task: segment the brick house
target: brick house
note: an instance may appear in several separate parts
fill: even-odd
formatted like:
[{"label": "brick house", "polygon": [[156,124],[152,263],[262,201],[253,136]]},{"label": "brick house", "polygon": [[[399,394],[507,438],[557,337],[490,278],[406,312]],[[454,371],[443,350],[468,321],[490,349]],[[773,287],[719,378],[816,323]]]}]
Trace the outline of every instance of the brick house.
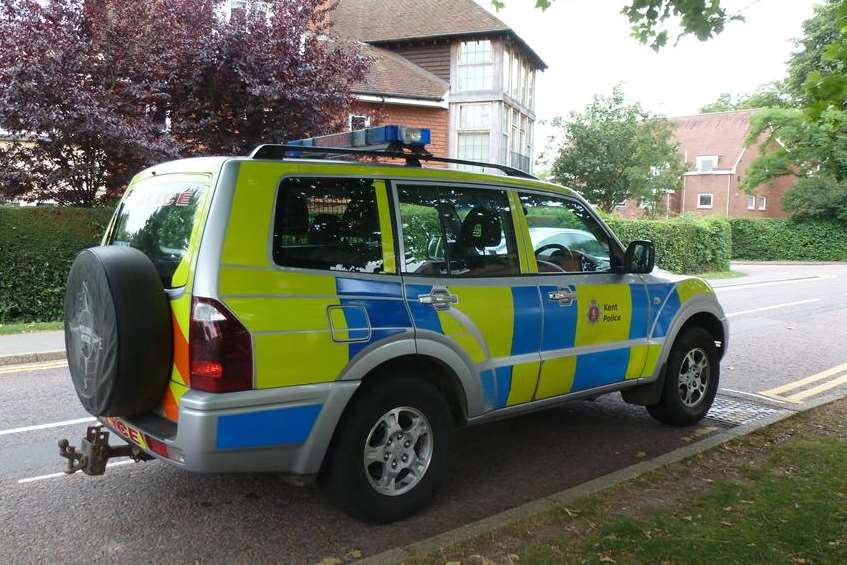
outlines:
[{"label": "brick house", "polygon": [[[666,207],[669,215],[682,214],[695,214],[705,216],[740,217],[787,217],[782,205],[783,195],[796,181],[791,177],[778,178],[773,184],[764,184],[757,187],[753,194],[748,194],[740,188],[745,172],[760,153],[758,144],[747,148],[744,142],[751,128],[751,118],[757,110],[713,113],[671,118],[676,125],[675,136],[689,170],[684,176],[682,186],[668,197]],[[635,217],[642,215],[643,210],[636,202],[627,202],[625,206],[619,207],[617,212],[624,216]]]},{"label": "brick house", "polygon": [[505,164],[530,172],[534,159],[535,73],[547,67],[537,54],[510,28],[472,0],[393,0],[389,5],[381,0],[341,0],[331,14],[333,31],[342,37],[362,42],[374,62],[366,80],[353,89],[357,100],[349,125],[354,128],[382,123],[395,123],[433,129],[433,142],[429,149],[440,156]]}]

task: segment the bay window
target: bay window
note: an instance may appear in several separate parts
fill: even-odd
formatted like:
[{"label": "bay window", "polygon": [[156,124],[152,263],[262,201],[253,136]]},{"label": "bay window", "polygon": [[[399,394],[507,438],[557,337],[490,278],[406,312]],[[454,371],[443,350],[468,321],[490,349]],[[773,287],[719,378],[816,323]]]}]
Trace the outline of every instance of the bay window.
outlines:
[{"label": "bay window", "polygon": [[482,40],[480,41],[469,41],[461,43],[459,49],[457,86],[459,91],[468,91],[489,90],[493,89],[494,75],[494,65],[492,45],[490,40]]}]

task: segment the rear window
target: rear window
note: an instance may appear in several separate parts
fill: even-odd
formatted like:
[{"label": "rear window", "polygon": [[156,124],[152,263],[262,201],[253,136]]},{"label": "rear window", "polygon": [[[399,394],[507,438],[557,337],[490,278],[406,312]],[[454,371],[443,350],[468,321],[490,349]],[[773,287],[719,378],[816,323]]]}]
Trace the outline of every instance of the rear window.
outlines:
[{"label": "rear window", "polygon": [[144,252],[156,266],[165,287],[172,287],[174,273],[187,252],[190,238],[200,202],[209,184],[205,177],[171,179],[165,177],[144,180],[138,184],[122,203],[110,241],[112,245],[131,246]]}]

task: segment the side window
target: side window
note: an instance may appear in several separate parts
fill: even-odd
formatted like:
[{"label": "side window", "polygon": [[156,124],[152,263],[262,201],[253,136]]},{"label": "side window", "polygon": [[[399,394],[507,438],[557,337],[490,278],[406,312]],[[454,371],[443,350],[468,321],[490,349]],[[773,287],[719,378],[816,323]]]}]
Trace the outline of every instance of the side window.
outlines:
[{"label": "side window", "polygon": [[612,266],[609,237],[586,208],[579,203],[568,199],[545,195],[521,194],[521,199],[540,273],[609,272]]},{"label": "side window", "polygon": [[327,178],[287,178],[282,181],[278,193],[273,236],[273,258],[275,263],[281,266],[365,273],[379,273],[383,271],[383,260],[380,229],[373,181],[365,179]]},{"label": "side window", "polygon": [[473,277],[511,276],[519,274],[518,254],[507,193],[499,190],[404,185],[398,188],[405,257],[405,271],[410,274],[434,276]]}]

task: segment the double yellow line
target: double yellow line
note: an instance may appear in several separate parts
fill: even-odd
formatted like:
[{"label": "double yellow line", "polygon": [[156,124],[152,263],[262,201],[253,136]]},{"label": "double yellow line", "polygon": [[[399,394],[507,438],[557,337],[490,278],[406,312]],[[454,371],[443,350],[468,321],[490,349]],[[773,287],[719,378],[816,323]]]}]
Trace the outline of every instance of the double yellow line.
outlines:
[{"label": "double yellow line", "polygon": [[[847,363],[845,363],[810,376],[772,389],[761,391],[760,394],[795,403],[799,403],[805,399],[812,397],[842,385],[847,384]],[[811,385],[830,378],[835,376],[835,378],[808,388]],[[801,389],[806,389],[799,392],[790,393]]]},{"label": "double yellow line", "polygon": [[27,372],[67,367],[67,360],[59,360],[56,361],[34,364],[7,366],[0,367],[0,375]]}]

